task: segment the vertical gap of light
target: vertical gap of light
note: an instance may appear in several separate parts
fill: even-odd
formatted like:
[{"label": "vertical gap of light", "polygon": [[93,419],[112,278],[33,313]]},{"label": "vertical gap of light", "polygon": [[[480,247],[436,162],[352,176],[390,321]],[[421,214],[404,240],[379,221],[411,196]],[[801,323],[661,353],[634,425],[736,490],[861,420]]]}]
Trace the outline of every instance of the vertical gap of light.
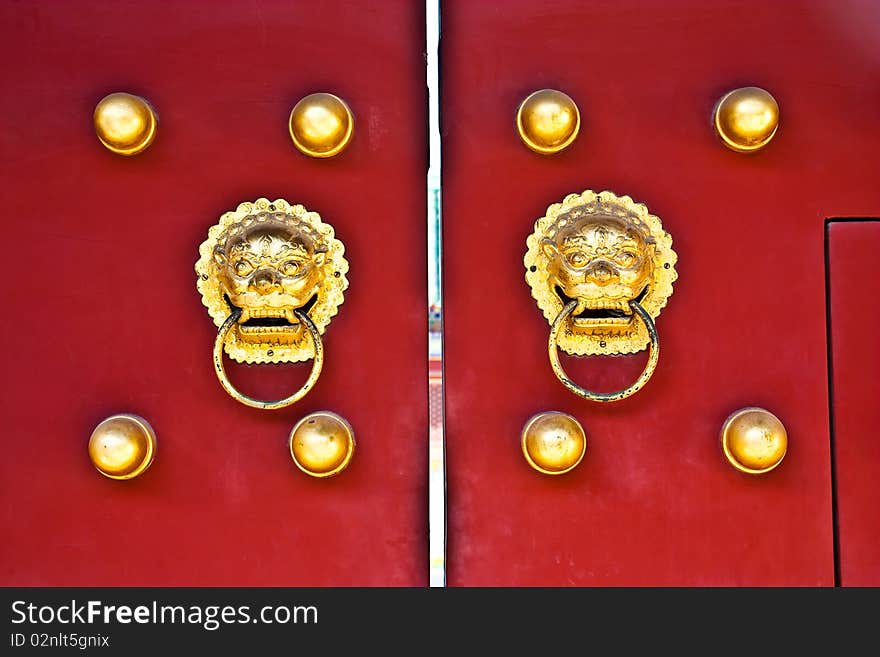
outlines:
[{"label": "vertical gap of light", "polygon": [[426,54],[427,74],[429,163],[427,175],[428,280],[429,301],[429,466],[428,481],[429,533],[429,581],[431,587],[444,587],[446,583],[446,488],[445,457],[442,340],[441,215],[441,155],[439,117],[439,67],[438,56],[440,33],[440,15],[439,0],[426,0]]}]

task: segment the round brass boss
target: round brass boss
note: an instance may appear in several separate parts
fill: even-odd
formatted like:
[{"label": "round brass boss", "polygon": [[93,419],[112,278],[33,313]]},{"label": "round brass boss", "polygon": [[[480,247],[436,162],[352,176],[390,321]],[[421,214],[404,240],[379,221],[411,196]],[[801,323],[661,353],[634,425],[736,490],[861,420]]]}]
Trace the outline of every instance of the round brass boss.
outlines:
[{"label": "round brass boss", "polygon": [[734,468],[748,474],[761,474],[776,468],[782,461],[786,453],[788,441],[786,429],[780,420],[770,412],[760,407],[746,407],[736,411],[727,418],[722,426],[721,437],[722,448],[727,459]]},{"label": "round brass boss", "polygon": [[312,476],[321,478],[336,475],[347,467],[353,455],[355,447],[354,433],[350,424],[343,417],[328,411],[319,411],[308,415],[299,420],[291,431],[289,441],[291,455],[296,465],[304,472]]},{"label": "round brass boss", "polygon": [[544,474],[557,475],[569,472],[579,464],[586,452],[586,435],[580,423],[573,416],[557,411],[547,411],[536,414],[527,421],[521,433],[521,444],[524,457],[531,467]]},{"label": "round brass boss", "polygon": [[349,144],[353,135],[354,119],[350,108],[341,98],[329,93],[315,93],[302,98],[293,108],[289,117],[289,132],[294,144],[299,151],[311,157],[322,158],[332,157],[343,151]]},{"label": "round brass boss", "polygon": [[134,155],[142,152],[150,146],[156,135],[158,120],[155,112],[146,99],[122,91],[108,95],[99,101],[94,111],[93,119],[95,132],[101,143],[112,152],[126,156]]},{"label": "round brass boss", "polygon": [[746,87],[731,91],[722,97],[715,106],[713,121],[716,132],[726,146],[737,152],[753,152],[761,149],[769,143],[777,131],[779,120],[779,107],[773,96],[765,90],[757,87]]},{"label": "round brass boss", "polygon": [[144,418],[131,414],[119,414],[108,417],[99,424],[92,433],[88,445],[89,456],[96,469],[106,477],[119,480],[131,479],[140,475],[151,466],[156,450],[156,436],[154,430]]},{"label": "round brass boss", "polygon": [[577,105],[566,93],[552,89],[542,89],[531,94],[522,101],[517,111],[516,120],[517,131],[524,144],[533,151],[543,154],[552,154],[564,150],[574,141],[578,134],[580,126],[580,117]]}]

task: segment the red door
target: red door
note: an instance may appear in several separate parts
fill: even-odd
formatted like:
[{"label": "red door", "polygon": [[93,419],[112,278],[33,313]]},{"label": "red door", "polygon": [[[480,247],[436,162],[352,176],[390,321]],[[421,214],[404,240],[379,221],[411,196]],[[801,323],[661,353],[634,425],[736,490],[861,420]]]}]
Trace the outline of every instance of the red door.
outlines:
[{"label": "red door", "polygon": [[880,247],[880,221],[836,220],[828,222],[827,236],[830,351],[830,362],[832,376],[833,440],[835,462],[840,584],[844,586],[880,586],[880,515],[876,512],[880,499],[880,446],[877,439],[880,422],[880,375],[880,345],[871,328],[880,322],[880,311],[874,301],[880,296],[880,276],[873,270]]},{"label": "red door", "polygon": [[[418,2],[304,4],[264,0],[257,3],[134,3],[16,4],[2,8],[4,71],[0,147],[7,230],[8,304],[2,327],[7,383],[2,408],[0,584],[10,585],[424,585],[427,581],[427,412],[425,210],[424,14]],[[504,2],[449,0],[443,3],[442,96],[446,427],[448,466],[448,583],[455,585],[829,585],[835,581],[833,475],[836,471],[841,582],[874,582],[873,525],[863,513],[873,494],[866,414],[842,416],[870,383],[848,298],[856,248],[829,230],[828,273],[823,242],[826,217],[877,216],[875,84],[879,67],[876,3],[806,1],[795,5],[751,2]],[[283,411],[252,410],[227,396],[215,377],[210,351],[216,332],[193,281],[199,245],[223,213],[260,197],[285,199],[319,212],[345,246],[350,287],[324,338],[325,368],[309,396]],[[657,325],[663,348],[657,370],[643,390],[607,405],[580,399],[561,386],[547,360],[548,325],[525,282],[526,239],[549,205],[588,189],[630,196],[661,218],[677,255],[677,281]],[[94,471],[85,446],[96,423],[119,411],[144,415],[156,429],[159,448],[152,468],[133,480],[113,481]],[[732,469],[719,447],[719,429],[731,411],[749,406],[767,407],[786,424],[790,447],[780,467],[756,477]],[[714,103],[728,90],[749,85],[770,89],[781,107],[780,129],[765,150],[745,155],[725,148],[710,126]],[[297,420],[318,409],[339,413],[353,425],[358,447],[349,468],[329,479],[309,478],[291,462],[287,437]],[[320,90],[345,98],[355,115],[355,137],[343,154],[320,160],[297,153],[286,131],[289,111],[299,98]],[[115,90],[147,96],[159,114],[158,137],[148,150],[130,159],[112,154],[96,140],[90,119],[98,99]],[[580,107],[582,129],[570,147],[555,155],[538,155],[521,144],[513,122],[520,100],[542,87],[564,90]],[[523,459],[519,432],[534,413],[552,410],[572,414],[587,430],[583,462],[562,477],[539,474]],[[633,381],[647,360],[644,352],[626,357],[562,358],[571,378],[592,388],[614,391]],[[239,389],[260,398],[279,398],[306,379],[308,365],[226,365]],[[836,440],[831,455],[826,323],[833,327]],[[826,322],[826,274],[831,285],[830,322]]]},{"label": "red door", "polygon": [[[2,402],[3,458],[0,467],[0,580],[5,585],[418,585],[427,582],[426,504],[427,399],[424,186],[424,16],[422,6],[408,1],[302,3],[263,0],[254,2],[5,3],[2,9],[2,176],[6,235],[7,309],[2,324],[6,386]],[[283,198],[321,214],[345,245],[350,289],[324,337],[326,364],[314,390],[286,411],[260,411],[239,404],[222,391],[211,362],[214,327],[196,290],[194,268],[200,244],[223,213],[260,197]],[[154,426],[159,446],[153,467],[134,480],[114,481],[95,472],[85,448],[97,422],[117,412],[138,413]],[[313,479],[296,469],[288,451],[287,436],[297,419],[322,408],[343,415],[353,427],[358,445],[349,468],[330,479]],[[288,135],[287,116],[299,98],[323,90],[346,100],[355,117],[354,137],[346,150],[334,158],[312,159],[297,152]],[[127,159],[102,148],[92,128],[92,112],[101,97],[118,90],[147,97],[159,115],[158,135],[149,150]],[[306,380],[307,364],[227,368],[240,388],[253,395],[282,395]]]},{"label": "red door", "polygon": [[[835,580],[825,310],[824,222],[827,217],[877,214],[880,203],[875,154],[880,145],[875,99],[880,60],[876,37],[878,6],[872,2],[600,2],[478,2],[450,0],[444,3],[441,59],[444,145],[445,357],[449,510],[448,577],[452,585],[831,585]],[[524,283],[526,239],[549,205],[588,189],[630,196],[660,217],[678,255],[675,289],[656,324],[663,349],[655,375],[640,392],[606,405],[577,398],[556,381],[547,358],[548,324]],[[788,433],[788,452],[779,467],[758,477],[740,472],[726,463],[719,444],[719,430],[730,412],[747,406],[765,407],[781,419]],[[725,91],[755,85],[773,93],[781,114],[778,132],[764,150],[746,155],[726,148],[712,131],[712,108]],[[529,417],[545,409],[570,413],[585,427],[588,447],[580,466],[561,476],[546,476],[529,467],[520,449],[520,432]],[[520,100],[543,87],[565,91],[580,106],[581,132],[572,145],[556,155],[539,155],[523,146],[513,122]],[[647,359],[643,354],[616,358],[562,358],[573,379],[598,389],[615,391],[635,379]]]}]

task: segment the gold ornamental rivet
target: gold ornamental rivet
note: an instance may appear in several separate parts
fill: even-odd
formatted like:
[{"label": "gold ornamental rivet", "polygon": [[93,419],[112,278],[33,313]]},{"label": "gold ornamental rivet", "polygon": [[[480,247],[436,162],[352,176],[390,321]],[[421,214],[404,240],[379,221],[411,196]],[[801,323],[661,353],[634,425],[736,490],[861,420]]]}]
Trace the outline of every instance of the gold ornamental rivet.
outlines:
[{"label": "gold ornamental rivet", "polygon": [[723,96],[715,106],[713,120],[715,130],[725,145],[737,152],[753,152],[761,149],[769,143],[777,131],[779,120],[779,107],[773,96],[765,90],[757,87],[746,87],[733,90]]},{"label": "gold ornamental rivet", "polygon": [[580,463],[586,451],[586,435],[580,423],[573,416],[557,411],[547,411],[536,414],[528,420],[523,428],[521,436],[521,444],[523,455],[531,467],[542,473],[550,475],[559,475],[570,471]]},{"label": "gold ornamental rivet", "polygon": [[308,415],[297,422],[290,434],[289,443],[291,455],[296,465],[304,472],[312,476],[321,478],[336,475],[347,467],[353,455],[355,447],[354,433],[350,424],[343,417],[328,411],[319,411]]},{"label": "gold ornamental rivet", "polygon": [[126,156],[135,155],[147,149],[151,144],[156,136],[158,121],[157,115],[148,101],[141,97],[123,92],[116,92],[108,95],[99,101],[94,111],[93,119],[95,132],[101,143],[112,152]]},{"label": "gold ornamental rivet", "polygon": [[748,407],[737,410],[726,419],[721,429],[721,442],[724,455],[733,467],[743,472],[751,474],[759,474],[767,472],[775,468],[782,462],[787,450],[788,441],[786,429],[780,420],[770,412],[760,407]]},{"label": "gold ornamental rivet", "polygon": [[565,93],[552,89],[542,89],[532,93],[521,102],[516,115],[516,126],[520,137],[525,145],[533,151],[543,154],[554,154],[566,148],[577,138],[580,126],[580,115],[576,103]]},{"label": "gold ornamental rivet", "polygon": [[294,144],[299,151],[311,157],[324,158],[335,156],[346,148],[352,139],[354,128],[354,117],[348,105],[341,98],[329,93],[315,93],[302,98],[293,108],[289,117],[289,132]]},{"label": "gold ornamental rivet", "polygon": [[142,417],[130,414],[117,414],[109,417],[100,422],[91,435],[88,446],[89,456],[96,469],[106,477],[119,480],[131,479],[138,476],[148,469],[152,463],[156,452],[156,435],[149,423]]}]

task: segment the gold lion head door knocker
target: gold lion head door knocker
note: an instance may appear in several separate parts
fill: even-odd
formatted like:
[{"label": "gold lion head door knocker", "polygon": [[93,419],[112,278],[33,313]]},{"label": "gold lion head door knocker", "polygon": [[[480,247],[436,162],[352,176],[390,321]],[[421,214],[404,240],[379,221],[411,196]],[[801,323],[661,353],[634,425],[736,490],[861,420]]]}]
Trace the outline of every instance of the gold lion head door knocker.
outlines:
[{"label": "gold lion head door knocker", "polygon": [[[214,366],[221,385],[232,397],[249,406],[264,409],[277,409],[291,405],[307,394],[319,377],[323,362],[322,334],[343,301],[343,292],[348,286],[346,275],[348,267],[342,242],[334,237],[333,227],[322,222],[318,213],[308,211],[301,205],[292,205],[281,199],[272,202],[262,197],[254,202],[241,203],[235,211],[223,214],[218,223],[209,229],[208,239],[200,245],[200,257],[196,265],[197,287],[212,319],[219,328],[214,347]],[[229,382],[223,363],[223,351],[235,361],[246,363],[281,363],[314,360],[309,377],[300,389],[284,399],[273,401],[256,400],[241,393]]]},{"label": "gold lion head door knocker", "polygon": [[[566,388],[585,399],[603,402],[624,399],[641,389],[652,375],[659,357],[659,340],[654,321],[672,293],[672,283],[677,277],[675,266],[677,260],[670,235],[664,231],[660,219],[649,213],[647,207],[626,196],[619,197],[607,190],[597,194],[588,190],[580,194],[571,194],[560,203],[551,205],[544,216],[537,220],[534,231],[528,238],[525,258],[526,280],[538,305],[551,326],[548,347],[552,370]],[[650,346],[648,362],[639,378],[624,390],[606,393],[591,392],[569,379],[559,360],[558,348],[577,356],[632,354],[643,350]]]}]

